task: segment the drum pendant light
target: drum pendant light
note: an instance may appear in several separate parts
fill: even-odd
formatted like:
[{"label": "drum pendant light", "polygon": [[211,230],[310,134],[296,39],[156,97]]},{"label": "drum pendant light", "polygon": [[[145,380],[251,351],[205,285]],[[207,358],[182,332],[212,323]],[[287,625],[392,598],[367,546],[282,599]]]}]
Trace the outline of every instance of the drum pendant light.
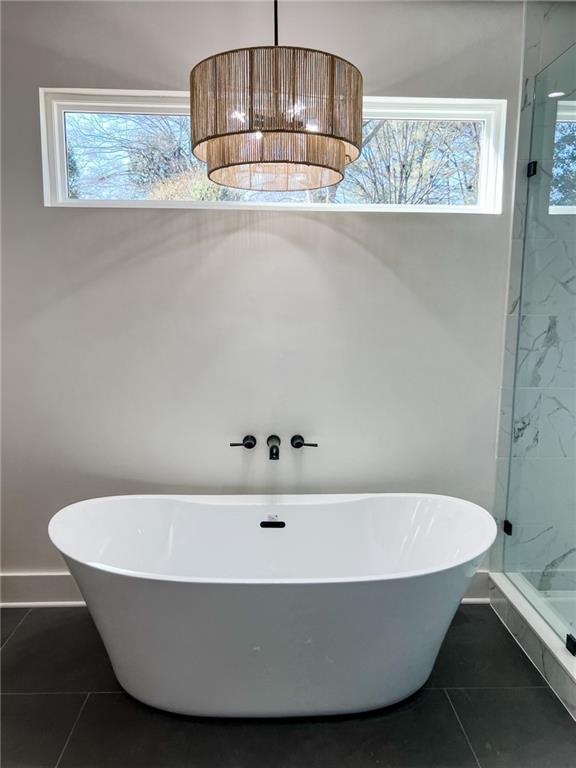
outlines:
[{"label": "drum pendant light", "polygon": [[198,63],[190,73],[192,151],[197,158],[207,164],[208,177],[217,184],[241,189],[267,191],[291,191],[315,189],[336,184],[342,180],[345,166],[359,157],[362,137],[362,75],[354,65],[338,56],[312,49],[278,45],[278,0],[274,0],[274,45],[237,49],[214,55]]}]

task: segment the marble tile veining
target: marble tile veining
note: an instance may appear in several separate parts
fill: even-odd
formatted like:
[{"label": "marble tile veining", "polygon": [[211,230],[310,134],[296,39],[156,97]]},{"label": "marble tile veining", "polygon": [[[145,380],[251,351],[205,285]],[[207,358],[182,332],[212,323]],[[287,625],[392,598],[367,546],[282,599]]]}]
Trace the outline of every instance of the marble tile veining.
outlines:
[{"label": "marble tile veining", "polygon": [[522,298],[522,314],[543,314],[547,315],[567,313],[576,313],[576,243],[559,239],[549,240],[537,240],[531,239],[526,243]]},{"label": "marble tile veining", "polygon": [[511,445],[512,425],[513,403],[513,390],[510,386],[501,390],[500,403],[500,415],[497,454],[498,457],[506,457],[510,455]]},{"label": "marble tile veining", "polygon": [[506,572],[516,572],[528,570],[536,575],[540,579],[546,567],[558,557],[562,556],[566,549],[565,537],[557,526],[552,523],[528,525],[514,521],[514,535],[506,543]]},{"label": "marble tile veining", "polygon": [[564,567],[571,564],[573,562],[576,566],[576,546],[572,546],[568,545],[565,550],[552,560],[545,564],[537,584],[538,591],[545,592],[551,590],[553,581],[558,571]]},{"label": "marble tile veining", "polygon": [[541,389],[519,389],[516,393],[514,418],[512,428],[512,456],[517,457],[524,457],[538,454],[540,435],[540,413],[543,395]]},{"label": "marble tile veining", "polygon": [[545,458],[574,458],[576,450],[576,389],[560,390],[549,389],[543,391],[540,414],[540,425],[539,430],[540,434],[538,456]]},{"label": "marble tile veining", "polygon": [[543,646],[542,653],[543,675],[553,689],[564,704],[572,716],[576,719],[576,684],[568,678],[568,676],[548,648]]},{"label": "marble tile veining", "polygon": [[519,309],[522,272],[523,249],[524,245],[523,240],[519,238],[512,239],[511,249],[508,293],[507,314],[512,315],[517,314]]},{"label": "marble tile veining", "polygon": [[[507,516],[514,524],[514,534],[505,540],[505,571],[530,571],[542,573],[556,561],[559,568],[558,558],[562,558],[576,543],[576,524],[574,513],[576,506],[576,478],[574,458],[541,458],[529,456],[525,458],[515,458],[511,459]],[[564,567],[576,568],[576,562],[563,563]]]},{"label": "marble tile veining", "polygon": [[519,334],[517,372],[516,386],[521,387],[576,387],[576,315],[548,315],[544,316],[526,315],[521,318]]},{"label": "marble tile veining", "polygon": [[518,338],[519,320],[518,314],[514,314],[506,316],[505,339],[505,343],[503,359],[503,369],[502,386],[505,388],[510,388],[514,386],[514,381]]},{"label": "marble tile veining", "polygon": [[515,410],[512,428],[512,455],[517,458],[526,457],[555,458],[573,458],[576,454],[576,389],[530,388],[517,390],[515,400]]},{"label": "marble tile veining", "polygon": [[529,197],[528,212],[528,216],[530,220],[530,236],[537,240],[549,240],[570,241],[573,247],[576,239],[576,216],[570,215],[553,215],[549,214],[548,207],[549,201],[547,197],[531,205]]}]

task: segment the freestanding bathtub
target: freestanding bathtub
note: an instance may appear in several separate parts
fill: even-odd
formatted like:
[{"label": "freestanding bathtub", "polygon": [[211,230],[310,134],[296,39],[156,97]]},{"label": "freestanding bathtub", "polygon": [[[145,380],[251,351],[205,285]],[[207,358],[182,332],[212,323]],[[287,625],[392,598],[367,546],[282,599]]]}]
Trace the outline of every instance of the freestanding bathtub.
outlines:
[{"label": "freestanding bathtub", "polygon": [[162,709],[190,715],[266,717],[351,713],[385,706],[409,696],[427,681],[448,626],[474,573],[496,535],[495,521],[485,510],[472,503],[444,496],[412,494],[373,495],[229,496],[123,496],[81,501],[59,511],[50,522],[49,536],[64,557],[90,609],[122,687],[139,700]]}]

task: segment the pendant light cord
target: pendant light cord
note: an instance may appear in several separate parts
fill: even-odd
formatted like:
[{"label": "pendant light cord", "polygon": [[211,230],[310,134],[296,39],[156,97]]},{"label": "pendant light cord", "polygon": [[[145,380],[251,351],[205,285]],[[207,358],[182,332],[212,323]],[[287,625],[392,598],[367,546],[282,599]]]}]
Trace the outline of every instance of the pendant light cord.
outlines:
[{"label": "pendant light cord", "polygon": [[278,0],[274,0],[274,45],[278,47]]}]

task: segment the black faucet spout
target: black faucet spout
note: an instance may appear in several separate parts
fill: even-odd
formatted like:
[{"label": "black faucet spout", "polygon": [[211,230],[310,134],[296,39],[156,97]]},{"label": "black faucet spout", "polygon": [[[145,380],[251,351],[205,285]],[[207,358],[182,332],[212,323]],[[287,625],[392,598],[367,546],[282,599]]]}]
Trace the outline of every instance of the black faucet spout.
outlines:
[{"label": "black faucet spout", "polygon": [[269,448],[269,460],[279,460],[279,448],[281,443],[280,438],[276,435],[270,435],[267,439],[267,444]]}]

